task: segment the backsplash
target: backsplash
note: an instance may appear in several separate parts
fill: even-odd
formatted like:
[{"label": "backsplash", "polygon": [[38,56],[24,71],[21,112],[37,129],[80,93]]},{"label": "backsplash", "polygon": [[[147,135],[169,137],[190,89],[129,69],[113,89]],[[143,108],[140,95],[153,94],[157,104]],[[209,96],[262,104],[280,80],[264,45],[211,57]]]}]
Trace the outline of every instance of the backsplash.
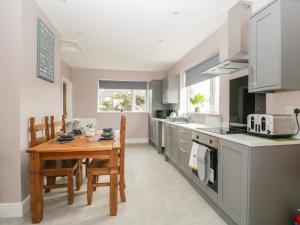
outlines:
[{"label": "backsplash", "polygon": [[204,114],[198,113],[186,113],[185,116],[187,116],[192,123],[196,123],[205,124],[209,126],[216,127],[220,127],[222,123],[221,122],[221,116],[219,115]]}]

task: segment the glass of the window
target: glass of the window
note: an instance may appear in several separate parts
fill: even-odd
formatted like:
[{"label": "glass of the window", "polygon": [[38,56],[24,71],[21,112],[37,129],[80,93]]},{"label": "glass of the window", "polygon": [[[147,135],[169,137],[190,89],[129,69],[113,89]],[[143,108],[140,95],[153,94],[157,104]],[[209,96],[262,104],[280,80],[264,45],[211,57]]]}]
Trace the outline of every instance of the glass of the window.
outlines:
[{"label": "glass of the window", "polygon": [[147,92],[146,90],[124,89],[99,89],[98,94],[98,98],[99,100],[98,105],[98,109],[101,113],[101,111],[107,112],[112,111],[119,112],[124,111],[145,112],[146,110],[146,100]]},{"label": "glass of the window", "polygon": [[204,101],[200,106],[200,112],[203,113],[215,113],[219,111],[219,77],[215,78],[211,79],[200,82],[192,85],[187,88],[187,92],[188,102],[187,107],[188,105],[188,112],[195,112],[195,107],[197,107],[197,105],[192,105],[189,99],[199,93],[204,95],[205,96],[205,100]]}]

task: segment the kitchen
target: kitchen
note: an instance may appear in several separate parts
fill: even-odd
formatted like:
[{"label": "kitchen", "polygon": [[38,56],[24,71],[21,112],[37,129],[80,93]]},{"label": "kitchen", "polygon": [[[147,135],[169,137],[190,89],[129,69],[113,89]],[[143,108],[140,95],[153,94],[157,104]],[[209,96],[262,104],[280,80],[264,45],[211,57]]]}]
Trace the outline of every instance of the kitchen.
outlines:
[{"label": "kitchen", "polygon": [[[297,171],[299,142],[296,138],[299,130],[298,120],[299,108],[294,106],[285,106],[284,102],[277,102],[278,106],[272,106],[271,101],[276,101],[276,95],[286,95],[288,90],[297,90],[298,77],[296,67],[296,60],[284,60],[295,54],[299,55],[299,51],[287,49],[291,44],[288,33],[300,29],[292,26],[286,27],[291,21],[285,9],[293,7],[284,1],[278,2],[274,1],[252,15],[250,6],[244,2],[238,4],[229,10],[227,30],[228,39],[224,49],[220,48],[218,53],[187,70],[181,75],[171,75],[162,80],[162,103],[180,104],[179,110],[175,107],[168,109],[160,108],[150,116],[150,141],[169,163],[174,166],[193,187],[211,203],[221,215],[225,214],[224,219],[230,224],[287,224],[295,216],[281,213],[288,204],[290,208],[297,208],[299,195],[294,183],[299,174],[294,177],[290,186],[291,179],[287,181],[288,171]],[[199,114],[199,107],[205,111],[201,92],[193,96],[189,95],[191,85],[220,76],[223,87],[217,86],[220,90],[220,114],[214,112],[214,108]],[[190,111],[188,100],[193,104],[193,97],[201,98],[194,108],[195,112]],[[197,164],[200,160],[200,166],[206,167],[207,172],[197,173]],[[217,32],[203,42],[208,42],[218,36]],[[225,54],[222,50],[228,54],[223,60],[219,60],[220,55]],[[274,13],[281,13],[281,22]],[[205,149],[199,156],[199,146]],[[280,111],[281,114],[271,115],[274,111]],[[288,164],[282,162],[289,157]],[[223,107],[228,113],[221,113]],[[280,21],[282,25],[281,29],[277,26]],[[170,82],[176,78],[178,82]],[[285,34],[286,29],[292,29]],[[199,46],[199,51],[205,47]],[[287,73],[286,68],[292,69]],[[277,46],[282,46],[281,51]],[[203,179],[198,179],[201,174]],[[285,15],[287,20],[283,21]],[[250,27],[248,32],[248,22]],[[285,52],[284,57],[281,52]],[[272,187],[277,187],[271,191]],[[224,106],[221,105],[224,100]]]},{"label": "kitchen", "polygon": [[[298,116],[300,112],[300,44],[300,4],[299,0],[170,0],[160,1],[112,0],[108,1],[56,0],[5,0],[0,3],[0,25],[3,29],[0,46],[6,54],[1,57],[0,100],[2,106],[0,121],[4,128],[0,136],[0,224],[72,224],[76,225],[109,224],[168,224],[179,225],[188,224],[243,225],[300,224],[300,137]],[[59,167],[61,161],[71,164],[63,170]]]}]

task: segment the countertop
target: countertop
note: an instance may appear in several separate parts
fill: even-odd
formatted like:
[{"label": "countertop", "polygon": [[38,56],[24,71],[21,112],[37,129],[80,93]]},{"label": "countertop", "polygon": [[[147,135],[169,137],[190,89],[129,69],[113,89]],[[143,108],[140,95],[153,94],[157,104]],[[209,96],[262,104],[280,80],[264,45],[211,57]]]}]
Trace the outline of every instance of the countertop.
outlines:
[{"label": "countertop", "polygon": [[209,128],[210,126],[204,124],[192,123],[182,123],[170,122],[169,119],[165,119],[153,118],[151,119],[159,121],[161,122],[170,124],[185,128],[193,131],[217,137],[221,139],[230,141],[238,143],[244,145],[252,147],[272,146],[289,145],[300,145],[300,139],[292,139],[294,138],[286,139],[279,139],[281,138],[275,139],[262,137],[258,137],[253,135],[247,134],[218,134],[202,130],[196,129],[199,128]]}]

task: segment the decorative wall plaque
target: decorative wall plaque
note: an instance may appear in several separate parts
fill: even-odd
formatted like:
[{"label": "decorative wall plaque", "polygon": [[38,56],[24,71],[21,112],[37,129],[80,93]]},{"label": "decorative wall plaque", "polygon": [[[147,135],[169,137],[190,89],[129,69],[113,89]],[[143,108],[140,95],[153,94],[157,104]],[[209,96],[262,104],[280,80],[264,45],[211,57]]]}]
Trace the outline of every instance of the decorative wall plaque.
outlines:
[{"label": "decorative wall plaque", "polygon": [[37,76],[50,82],[54,82],[54,60],[55,40],[55,36],[42,20],[39,17],[37,20]]}]

